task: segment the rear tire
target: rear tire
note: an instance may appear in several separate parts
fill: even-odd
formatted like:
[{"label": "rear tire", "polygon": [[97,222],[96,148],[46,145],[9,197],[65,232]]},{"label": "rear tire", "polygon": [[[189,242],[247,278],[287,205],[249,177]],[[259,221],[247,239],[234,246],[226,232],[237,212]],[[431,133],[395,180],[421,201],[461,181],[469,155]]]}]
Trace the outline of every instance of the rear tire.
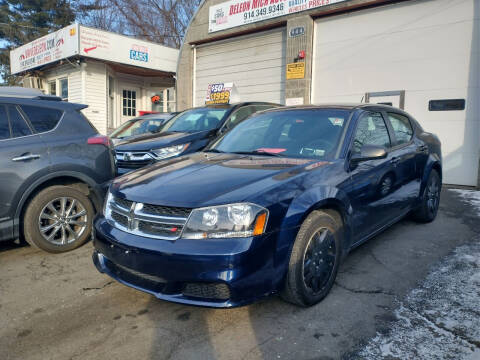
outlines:
[{"label": "rear tire", "polygon": [[426,223],[431,222],[435,219],[438,212],[441,190],[441,182],[440,177],[438,173],[435,169],[432,169],[429,176],[421,201],[420,205],[412,214],[413,219],[419,222]]},{"label": "rear tire", "polygon": [[75,187],[58,185],[49,187],[39,192],[30,202],[27,207],[23,220],[23,231],[24,239],[31,245],[52,253],[59,253],[72,250],[84,244],[89,238],[91,233],[94,210],[93,206],[89,198]]},{"label": "rear tire", "polygon": [[342,253],[342,244],[341,237],[343,224],[339,223],[340,216],[333,216],[328,211],[313,211],[305,220],[301,226],[292,249],[285,285],[281,295],[284,300],[303,307],[307,307],[316,304],[325,298],[333,286],[338,270]]}]

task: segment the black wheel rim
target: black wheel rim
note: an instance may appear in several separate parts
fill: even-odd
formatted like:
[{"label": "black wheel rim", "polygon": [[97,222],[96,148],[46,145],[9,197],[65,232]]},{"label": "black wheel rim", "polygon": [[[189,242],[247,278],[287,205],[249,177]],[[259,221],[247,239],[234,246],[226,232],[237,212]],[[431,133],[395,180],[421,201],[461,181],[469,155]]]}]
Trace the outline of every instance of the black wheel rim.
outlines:
[{"label": "black wheel rim", "polygon": [[432,177],[427,187],[426,193],[427,197],[427,206],[430,213],[433,214],[437,211],[439,203],[440,191],[440,187],[438,182],[436,178]]},{"label": "black wheel rim", "polygon": [[303,265],[303,277],[306,288],[314,294],[321,292],[327,284],[333,272],[336,254],[336,248],[334,236],[328,229],[322,228],[313,235],[308,242],[304,256]]}]

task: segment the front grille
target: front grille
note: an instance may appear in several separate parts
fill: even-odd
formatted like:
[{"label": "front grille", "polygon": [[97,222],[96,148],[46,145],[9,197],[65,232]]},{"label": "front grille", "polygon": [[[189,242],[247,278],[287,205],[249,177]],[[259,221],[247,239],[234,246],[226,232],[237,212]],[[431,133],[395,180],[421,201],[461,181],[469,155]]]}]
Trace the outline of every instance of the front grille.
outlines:
[{"label": "front grille", "polygon": [[144,204],[143,211],[150,214],[162,215],[163,216],[173,216],[189,218],[187,217],[190,215],[191,209],[187,208],[170,207],[160,206],[156,205]]},{"label": "front grille", "polygon": [[151,238],[167,240],[175,240],[179,238],[182,232],[184,226],[192,209],[182,208],[161,206],[149,204],[138,203],[125,199],[114,197],[109,204],[106,214],[107,220],[115,227],[123,231],[137,235]]},{"label": "front grille", "polygon": [[132,152],[126,151],[116,151],[116,155],[117,165],[120,168],[137,169],[148,165],[154,162],[154,158],[151,154],[147,152],[143,152],[133,151]]},{"label": "front grille", "polygon": [[230,298],[230,292],[229,288],[226,284],[220,283],[187,283],[182,291],[183,295],[192,297],[203,298],[215,299],[220,300],[226,300]]}]

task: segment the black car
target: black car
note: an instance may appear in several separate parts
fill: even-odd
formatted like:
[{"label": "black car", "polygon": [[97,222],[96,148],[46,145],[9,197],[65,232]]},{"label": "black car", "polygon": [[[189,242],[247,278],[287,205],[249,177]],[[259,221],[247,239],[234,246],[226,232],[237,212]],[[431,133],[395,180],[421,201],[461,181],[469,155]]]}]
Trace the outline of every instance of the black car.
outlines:
[{"label": "black car", "polygon": [[108,194],[103,217],[96,218],[94,262],[98,269],[125,284],[169,301],[213,307],[227,307],[243,305],[274,293],[280,293],[288,301],[303,306],[315,304],[324,298],[332,287],[342,259],[353,249],[410,213],[420,222],[429,222],[435,219],[439,204],[442,173],[441,144],[436,136],[423,130],[417,121],[404,111],[384,105],[358,105],[308,106],[269,110],[253,115],[220,138],[204,151],[161,162],[125,175],[113,181]]},{"label": "black car", "polygon": [[179,113],[175,112],[171,113],[163,113],[149,114],[143,115],[127,121],[108,135],[110,139],[114,145],[123,140],[127,139],[131,139],[140,135],[149,134],[153,134],[159,132],[164,124],[174,116]]},{"label": "black car", "polygon": [[217,137],[238,124],[255,112],[281,106],[276,104],[260,102],[243,102],[243,103],[220,105],[212,105],[190,109],[179,114],[168,121],[158,133],[144,135],[118,142],[115,147],[118,175],[143,167],[157,161],[202,150],[208,144]]},{"label": "black car", "polygon": [[95,212],[101,209],[107,182],[115,176],[114,156],[108,138],[99,135],[97,131],[81,112],[87,106],[61,101],[60,97],[46,96],[37,90],[20,88],[0,88],[0,240],[24,238],[28,243],[50,252],[64,252],[78,247],[90,238],[92,223]]}]

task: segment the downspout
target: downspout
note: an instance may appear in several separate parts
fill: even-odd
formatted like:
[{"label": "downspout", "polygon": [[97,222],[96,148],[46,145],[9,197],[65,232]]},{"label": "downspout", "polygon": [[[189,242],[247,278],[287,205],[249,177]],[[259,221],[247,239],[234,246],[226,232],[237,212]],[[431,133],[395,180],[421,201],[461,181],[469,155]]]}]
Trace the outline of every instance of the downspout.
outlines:
[{"label": "downspout", "polygon": [[196,107],[196,46],[194,45],[192,45],[193,51],[193,65],[192,92],[192,107]]}]

